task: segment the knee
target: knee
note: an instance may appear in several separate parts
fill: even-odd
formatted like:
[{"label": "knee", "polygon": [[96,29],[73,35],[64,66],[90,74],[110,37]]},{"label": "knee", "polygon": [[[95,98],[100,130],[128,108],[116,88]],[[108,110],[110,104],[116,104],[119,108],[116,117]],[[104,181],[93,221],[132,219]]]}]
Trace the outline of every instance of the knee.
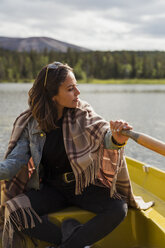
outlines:
[{"label": "knee", "polygon": [[122,201],[121,200],[119,204],[118,202],[118,207],[116,209],[117,213],[121,219],[122,220],[127,216],[128,208],[128,206],[126,202]]}]

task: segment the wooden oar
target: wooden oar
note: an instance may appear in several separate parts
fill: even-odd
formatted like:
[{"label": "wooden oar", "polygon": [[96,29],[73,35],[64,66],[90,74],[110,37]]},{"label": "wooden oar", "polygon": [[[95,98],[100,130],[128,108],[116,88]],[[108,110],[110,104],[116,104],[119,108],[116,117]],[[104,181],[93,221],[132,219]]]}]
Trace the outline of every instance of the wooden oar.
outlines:
[{"label": "wooden oar", "polygon": [[137,132],[130,130],[122,130],[121,133],[126,136],[129,137],[139,144],[143,146],[160,154],[165,156],[165,143],[158,140],[145,134]]}]

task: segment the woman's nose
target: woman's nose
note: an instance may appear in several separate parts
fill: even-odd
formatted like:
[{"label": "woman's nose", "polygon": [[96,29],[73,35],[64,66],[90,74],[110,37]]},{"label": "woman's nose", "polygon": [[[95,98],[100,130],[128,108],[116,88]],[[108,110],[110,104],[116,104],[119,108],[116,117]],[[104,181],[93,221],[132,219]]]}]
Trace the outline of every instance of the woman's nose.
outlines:
[{"label": "woman's nose", "polygon": [[80,90],[76,87],[75,92],[76,95],[79,95],[80,94]]}]

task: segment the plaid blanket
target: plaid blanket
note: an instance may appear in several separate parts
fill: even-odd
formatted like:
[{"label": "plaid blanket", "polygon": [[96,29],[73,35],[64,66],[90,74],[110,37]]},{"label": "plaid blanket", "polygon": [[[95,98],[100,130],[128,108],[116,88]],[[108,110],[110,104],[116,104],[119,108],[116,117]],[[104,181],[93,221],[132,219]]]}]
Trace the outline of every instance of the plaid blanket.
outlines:
[{"label": "plaid blanket", "polygon": [[[76,186],[75,193],[77,194],[81,193],[83,189],[89,185],[89,183],[97,183],[99,179],[100,185],[104,185],[110,188],[110,195],[111,197],[115,196],[115,193],[125,198],[129,205],[132,207],[145,209],[144,204],[140,204],[139,199],[137,203],[135,196],[133,196],[131,184],[125,159],[123,149],[116,150],[104,149],[103,143],[106,132],[109,131],[109,123],[104,120],[101,116],[97,115],[89,104],[83,101],[79,101],[79,106],[75,109],[68,109],[65,114],[63,122],[63,132],[65,149],[71,164],[76,180]],[[1,188],[1,206],[8,200],[19,194],[24,192],[27,183],[32,174],[36,170],[31,157],[27,166],[24,166],[10,181],[2,181]],[[31,110],[27,110],[18,117],[14,123],[12,132],[5,158],[11,151],[14,147],[28,122],[32,117]]]}]

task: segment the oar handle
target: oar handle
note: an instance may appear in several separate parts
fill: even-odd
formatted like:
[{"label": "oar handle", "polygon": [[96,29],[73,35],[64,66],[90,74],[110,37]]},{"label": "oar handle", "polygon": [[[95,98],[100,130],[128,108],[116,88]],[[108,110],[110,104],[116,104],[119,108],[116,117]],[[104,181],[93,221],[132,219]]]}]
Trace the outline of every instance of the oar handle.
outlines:
[{"label": "oar handle", "polygon": [[143,146],[160,154],[165,156],[165,143],[158,140],[152,137],[142,133],[137,132],[130,130],[123,130],[122,129],[121,134],[131,138],[132,139],[139,144]]}]

